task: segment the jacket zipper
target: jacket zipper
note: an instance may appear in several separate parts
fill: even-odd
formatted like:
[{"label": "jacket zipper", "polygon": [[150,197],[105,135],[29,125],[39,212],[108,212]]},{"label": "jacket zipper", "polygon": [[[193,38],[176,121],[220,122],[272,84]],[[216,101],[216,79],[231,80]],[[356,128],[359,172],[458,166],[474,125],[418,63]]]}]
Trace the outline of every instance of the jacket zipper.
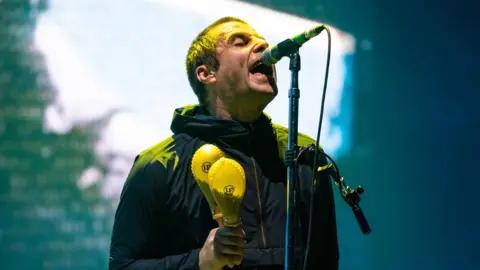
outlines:
[{"label": "jacket zipper", "polygon": [[266,240],[264,228],[263,219],[262,206],[260,192],[259,183],[257,174],[256,163],[254,159],[252,158],[251,158],[253,163],[254,171],[254,176],[256,184],[256,189],[258,202],[260,215],[260,225],[262,245],[263,248],[266,248],[267,244],[266,245]]}]

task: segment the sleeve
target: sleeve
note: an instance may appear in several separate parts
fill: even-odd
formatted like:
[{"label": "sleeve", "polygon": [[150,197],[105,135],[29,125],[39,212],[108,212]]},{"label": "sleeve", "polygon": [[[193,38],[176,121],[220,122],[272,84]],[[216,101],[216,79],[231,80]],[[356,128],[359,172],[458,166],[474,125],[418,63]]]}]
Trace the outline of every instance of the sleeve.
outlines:
[{"label": "sleeve", "polygon": [[[308,258],[308,269],[338,270],[339,264],[339,255],[336,216],[332,181],[327,174],[316,174],[315,191],[313,205],[313,214],[310,247]],[[307,182],[311,183],[313,170],[311,165],[301,171],[303,179],[309,178]],[[318,161],[319,166],[327,165],[327,160],[325,156],[320,154]],[[312,163],[313,165],[313,153],[312,156]],[[310,199],[307,203],[310,204]]]},{"label": "sleeve", "polygon": [[199,249],[195,249],[183,254],[179,254],[171,256],[165,256],[168,252],[169,240],[167,236],[165,223],[168,219],[167,212],[167,203],[169,195],[166,182],[166,168],[158,161],[150,161],[146,165],[137,157],[130,173],[123,188],[118,207],[115,215],[110,247],[109,270],[132,269],[177,269],[190,270],[199,269]]}]

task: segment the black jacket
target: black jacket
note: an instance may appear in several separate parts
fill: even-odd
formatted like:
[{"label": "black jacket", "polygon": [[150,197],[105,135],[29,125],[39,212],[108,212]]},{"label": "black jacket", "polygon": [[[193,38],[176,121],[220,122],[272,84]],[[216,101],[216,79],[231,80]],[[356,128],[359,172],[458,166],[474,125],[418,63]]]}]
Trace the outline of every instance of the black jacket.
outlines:
[{"label": "black jacket", "polygon": [[[198,259],[199,251],[207,237],[210,230],[218,226],[211,216],[208,204],[193,177],[190,167],[192,156],[199,147],[206,143],[213,143],[222,149],[229,158],[233,158],[243,166],[247,180],[247,187],[241,212],[243,230],[246,234],[247,244],[241,269],[283,269],[286,210],[286,170],[283,159],[287,145],[287,129],[272,123],[268,116],[264,115],[253,124],[244,124],[234,121],[218,120],[208,116],[197,105],[176,109],[171,127],[174,135],[142,152],[137,157],[123,189],[115,218],[112,234],[109,265],[111,269],[198,269]],[[315,197],[313,226],[308,269],[338,270],[338,251],[335,213],[331,182],[327,179],[317,179],[317,193]],[[306,237],[312,174],[311,159],[306,158],[299,162],[297,185],[297,211],[299,218],[296,227],[296,245],[299,259],[303,259],[303,253]],[[304,147],[315,142],[310,138],[300,133],[297,144]],[[321,159],[320,165],[326,164],[326,159]],[[298,263],[295,269],[301,269]]]}]

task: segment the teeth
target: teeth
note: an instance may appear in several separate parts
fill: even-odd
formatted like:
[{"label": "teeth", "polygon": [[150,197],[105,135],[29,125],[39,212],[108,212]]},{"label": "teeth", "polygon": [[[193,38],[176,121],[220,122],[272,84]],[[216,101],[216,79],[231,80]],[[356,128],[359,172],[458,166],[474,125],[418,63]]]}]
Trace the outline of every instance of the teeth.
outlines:
[{"label": "teeth", "polygon": [[262,61],[258,61],[253,64],[250,70],[250,72],[255,73],[259,73],[263,74],[267,76],[269,76],[272,74],[271,69],[269,66],[263,64]]},{"label": "teeth", "polygon": [[263,62],[259,61],[257,62],[253,65],[252,69],[255,68],[259,67],[262,63]]}]

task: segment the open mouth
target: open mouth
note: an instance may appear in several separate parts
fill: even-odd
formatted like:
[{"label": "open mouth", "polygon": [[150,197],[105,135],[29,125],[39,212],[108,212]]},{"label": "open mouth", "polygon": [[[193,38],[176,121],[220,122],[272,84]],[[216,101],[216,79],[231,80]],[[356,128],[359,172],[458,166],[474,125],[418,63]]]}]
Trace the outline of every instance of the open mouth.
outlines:
[{"label": "open mouth", "polygon": [[267,65],[262,62],[259,60],[258,60],[250,67],[249,71],[252,75],[265,77],[269,78],[273,77],[273,68],[271,65]]}]

